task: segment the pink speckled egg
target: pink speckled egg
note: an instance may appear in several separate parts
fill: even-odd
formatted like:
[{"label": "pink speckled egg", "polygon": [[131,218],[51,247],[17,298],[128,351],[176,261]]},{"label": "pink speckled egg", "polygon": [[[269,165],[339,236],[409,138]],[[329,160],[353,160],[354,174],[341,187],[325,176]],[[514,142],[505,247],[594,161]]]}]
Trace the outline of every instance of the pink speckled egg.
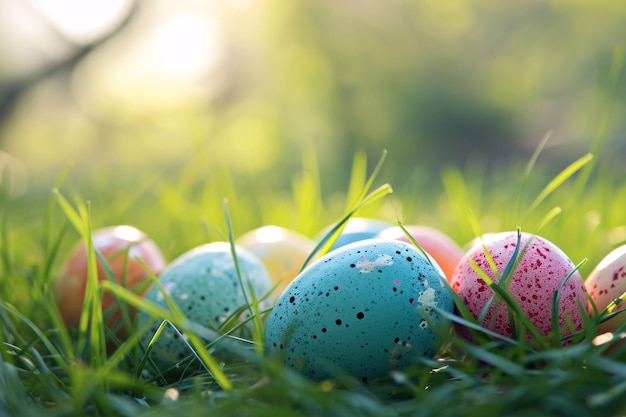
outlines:
[{"label": "pink speckled egg", "polygon": [[[604,258],[600,262],[592,271],[585,282],[585,285],[593,301],[598,312],[602,312],[607,306],[626,291],[626,244],[615,249]],[[620,314],[602,323],[598,327],[598,333],[613,332],[619,327],[626,322],[626,315],[623,313]],[[620,302],[613,311],[626,307],[626,302]]]},{"label": "pink speckled egg", "polygon": [[[523,312],[544,336],[552,332],[552,301],[554,292],[558,291],[564,279],[571,273],[575,266],[563,251],[551,242],[537,235],[522,232],[518,257],[518,263],[508,281],[506,288]],[[474,261],[494,282],[498,282],[485,254],[483,245],[473,245],[459,263],[452,276],[451,285],[476,319],[494,294],[491,288],[472,267],[470,261]],[[586,289],[581,275],[577,270],[569,278],[561,290],[558,299],[558,317],[561,336],[581,330],[583,326],[583,316],[577,304],[587,308]],[[502,274],[514,253],[518,236],[516,231],[491,234],[482,242],[493,259],[499,275]],[[511,337],[512,333],[507,304],[498,297],[489,308],[482,325],[491,330],[504,336]],[[467,329],[459,327],[459,334],[471,340],[471,335]]]}]

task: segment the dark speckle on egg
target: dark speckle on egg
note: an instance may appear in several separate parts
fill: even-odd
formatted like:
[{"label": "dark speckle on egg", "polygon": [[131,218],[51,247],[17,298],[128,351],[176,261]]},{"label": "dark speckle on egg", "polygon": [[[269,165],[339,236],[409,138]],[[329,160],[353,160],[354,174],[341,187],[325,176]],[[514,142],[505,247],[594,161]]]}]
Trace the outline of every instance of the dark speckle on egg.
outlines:
[{"label": "dark speckle on egg", "polygon": [[[215,242],[195,248],[184,254],[170,264],[163,272],[159,280],[161,286],[170,298],[188,319],[210,328],[217,328],[236,311],[246,304],[246,297],[242,291],[229,244],[224,242]],[[187,344],[180,338],[177,330],[168,324],[163,330],[151,351],[151,357],[160,369],[167,369],[182,359],[192,355]],[[272,285],[268,273],[259,259],[250,252],[242,248],[236,248],[240,269],[245,275],[257,297],[261,297],[269,291]],[[144,297],[149,301],[154,302],[164,308],[170,308],[158,286],[153,286]],[[150,330],[143,335],[142,340],[146,345],[155,334],[161,322],[157,320]],[[139,315],[139,326],[146,322],[151,318],[141,311]],[[268,301],[264,301],[260,307],[267,307]]]},{"label": "dark speckle on egg", "polygon": [[[453,304],[450,290],[440,269],[429,262],[419,250],[409,244],[399,241],[363,240],[332,251],[332,258],[327,255],[305,269],[279,298],[266,323],[265,343],[270,355],[275,344],[283,344],[292,354],[283,358],[286,365],[316,380],[328,378],[345,372],[366,382],[385,375],[391,370],[406,367],[418,356],[434,356],[449,333],[450,324],[436,313],[435,307],[452,312]],[[307,299],[299,299],[299,293],[317,294]],[[287,301],[297,299],[298,315],[293,304]]]}]

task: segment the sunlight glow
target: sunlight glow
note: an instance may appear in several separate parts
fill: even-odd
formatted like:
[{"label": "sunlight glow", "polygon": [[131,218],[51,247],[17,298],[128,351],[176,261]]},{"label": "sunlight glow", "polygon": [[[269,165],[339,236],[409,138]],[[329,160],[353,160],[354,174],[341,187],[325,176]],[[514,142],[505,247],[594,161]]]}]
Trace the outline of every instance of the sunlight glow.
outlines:
[{"label": "sunlight glow", "polygon": [[267,243],[280,241],[284,237],[284,232],[281,227],[275,226],[269,225],[271,226],[266,226],[259,228],[256,232],[256,237],[259,242]]},{"label": "sunlight glow", "polygon": [[64,36],[77,43],[88,43],[107,33],[125,16],[131,4],[130,0],[102,0],[98,1],[64,0],[45,1],[41,0],[31,0],[31,4],[51,22]]},{"label": "sunlight glow", "polygon": [[166,17],[156,29],[151,43],[151,47],[146,58],[153,65],[161,70],[166,77],[179,78],[197,78],[203,75],[220,61],[221,49],[216,22],[207,15],[198,15],[182,11]]},{"label": "sunlight glow", "polygon": [[123,226],[116,226],[113,235],[123,240],[131,242],[139,242],[143,240],[144,236],[142,232],[135,228],[131,226],[121,225]]}]

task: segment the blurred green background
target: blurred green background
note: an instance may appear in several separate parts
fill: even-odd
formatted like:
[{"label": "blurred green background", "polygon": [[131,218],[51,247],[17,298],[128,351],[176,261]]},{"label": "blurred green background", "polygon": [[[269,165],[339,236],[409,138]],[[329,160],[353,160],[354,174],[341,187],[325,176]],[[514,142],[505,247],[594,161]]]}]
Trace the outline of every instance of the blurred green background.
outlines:
[{"label": "blurred green background", "polygon": [[[315,0],[153,1],[3,0],[0,6],[0,143],[5,186],[10,182],[12,196],[26,200],[48,195],[55,178],[71,160],[72,166],[63,186],[91,201],[103,200],[101,210],[121,214],[142,226],[148,213],[133,213],[133,203],[155,183],[169,188],[169,197],[156,200],[176,216],[170,221],[198,221],[186,211],[198,178],[206,184],[220,182],[225,194],[272,193],[298,198],[298,191],[315,182],[300,173],[318,173],[322,201],[345,197],[355,154],[362,152],[371,168],[385,149],[389,152],[380,179],[393,185],[394,194],[414,199],[404,210],[432,209],[430,219],[451,233],[453,228],[436,210],[441,207],[442,173],[449,166],[470,177],[506,188],[512,178],[519,177],[531,155],[546,134],[552,135],[535,168],[539,186],[589,150],[595,138],[603,138],[602,154],[594,159],[615,178],[624,178],[625,91],[623,82],[626,39],[626,4],[621,0],[534,0],[519,2],[484,0]],[[290,217],[288,204],[281,212],[277,198],[265,198],[275,206],[270,216],[251,205],[248,225],[280,220],[311,235],[318,226]],[[107,205],[106,189],[117,189],[129,195],[126,204]],[[460,240],[472,237],[469,225],[459,232]]]}]

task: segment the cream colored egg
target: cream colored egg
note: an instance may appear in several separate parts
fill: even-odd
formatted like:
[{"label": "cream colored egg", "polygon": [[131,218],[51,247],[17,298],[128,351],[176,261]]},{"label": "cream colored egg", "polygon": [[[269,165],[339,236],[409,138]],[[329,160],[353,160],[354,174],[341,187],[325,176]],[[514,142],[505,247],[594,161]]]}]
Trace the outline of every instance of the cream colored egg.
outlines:
[{"label": "cream colored egg", "polygon": [[[598,312],[602,311],[617,298],[621,296],[626,290],[626,244],[615,249],[599,262],[590,274],[585,282],[585,286],[593,301]],[[600,324],[598,328],[598,333],[613,332],[619,327],[626,322],[626,313],[621,313],[615,317]],[[616,307],[614,311],[621,309],[626,307],[626,302],[620,302]]]},{"label": "cream colored egg", "polygon": [[265,266],[274,284],[278,284],[274,293],[276,299],[297,275],[304,263],[315,247],[315,242],[306,236],[293,230],[273,225],[268,225],[250,231],[237,238],[237,244],[247,249],[256,255]]}]

